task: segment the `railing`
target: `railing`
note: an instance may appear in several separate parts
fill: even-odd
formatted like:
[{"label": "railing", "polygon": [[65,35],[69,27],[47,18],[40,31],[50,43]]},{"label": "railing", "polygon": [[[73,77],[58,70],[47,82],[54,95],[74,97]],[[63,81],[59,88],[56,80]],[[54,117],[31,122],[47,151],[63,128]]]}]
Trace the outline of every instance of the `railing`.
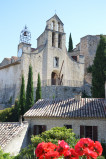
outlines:
[{"label": "railing", "polygon": [[[58,85],[65,86],[75,87],[79,87],[83,86],[83,81],[67,80],[62,80],[62,82],[58,79],[54,79],[50,80],[52,79],[48,79],[46,80],[42,80],[41,83],[42,86],[49,86],[53,85],[60,86]],[[34,86],[37,86],[37,82],[34,82]]]}]

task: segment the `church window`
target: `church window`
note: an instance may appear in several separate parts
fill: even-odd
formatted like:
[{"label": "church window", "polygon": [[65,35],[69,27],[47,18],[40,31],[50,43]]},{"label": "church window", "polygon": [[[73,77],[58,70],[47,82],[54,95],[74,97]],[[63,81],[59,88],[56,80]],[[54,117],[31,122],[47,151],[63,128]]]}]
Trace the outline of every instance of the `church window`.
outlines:
[{"label": "church window", "polygon": [[58,21],[58,30],[60,33],[60,23]]},{"label": "church window", "polygon": [[62,38],[61,34],[58,34],[58,48],[62,48]]},{"label": "church window", "polygon": [[53,62],[53,66],[55,67],[59,67],[59,58],[58,57],[54,57]]},{"label": "church window", "polygon": [[54,48],[55,44],[55,34],[56,33],[52,32],[52,45]]},{"label": "church window", "polygon": [[54,30],[55,30],[55,22],[53,20],[51,24],[51,29]]},{"label": "church window", "polygon": [[51,85],[58,85],[58,74],[57,76],[56,72],[52,72],[51,77]]}]

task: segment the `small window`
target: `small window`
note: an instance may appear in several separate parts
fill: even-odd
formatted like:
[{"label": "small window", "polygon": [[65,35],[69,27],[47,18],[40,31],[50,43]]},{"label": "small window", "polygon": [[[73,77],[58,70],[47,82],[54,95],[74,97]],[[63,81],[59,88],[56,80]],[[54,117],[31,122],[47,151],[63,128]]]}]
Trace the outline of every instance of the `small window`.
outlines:
[{"label": "small window", "polygon": [[99,140],[98,139],[98,135],[97,126],[82,126],[81,124],[80,129],[80,138],[83,137],[89,138],[95,141]]},{"label": "small window", "polygon": [[59,67],[59,58],[58,57],[54,57],[53,64],[54,67]]},{"label": "small window", "polygon": [[72,129],[72,125],[63,125],[68,129]]},{"label": "small window", "polygon": [[51,29],[54,30],[55,30],[55,22],[53,20],[51,24]]},{"label": "small window", "polygon": [[55,34],[56,33],[52,32],[52,46],[55,47]]},{"label": "small window", "polygon": [[46,131],[46,125],[34,125],[33,130],[33,135],[38,135],[45,131]]},{"label": "small window", "polygon": [[62,48],[62,35],[60,33],[58,36],[58,48]]},{"label": "small window", "polygon": [[58,30],[60,33],[60,23],[58,23]]}]

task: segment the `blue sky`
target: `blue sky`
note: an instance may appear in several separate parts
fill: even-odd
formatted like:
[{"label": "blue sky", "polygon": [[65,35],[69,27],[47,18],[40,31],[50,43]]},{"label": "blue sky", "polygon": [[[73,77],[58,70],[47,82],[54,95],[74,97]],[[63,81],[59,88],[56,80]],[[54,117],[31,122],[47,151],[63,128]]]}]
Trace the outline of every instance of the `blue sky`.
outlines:
[{"label": "blue sky", "polygon": [[26,24],[28,28],[31,32],[31,37],[32,35],[31,41],[32,47],[36,47],[37,42],[36,41],[37,37],[44,31],[46,25],[46,21],[54,15],[56,9],[56,14],[57,14],[64,24],[64,28],[66,35],[66,47],[68,47],[68,41],[70,32],[71,32],[73,41],[75,47],[76,44],[80,42],[80,38],[87,35],[91,35],[106,34],[106,0],[0,0],[0,62],[6,57],[17,56],[17,47],[19,43],[19,39],[21,30],[24,28],[25,24]]}]

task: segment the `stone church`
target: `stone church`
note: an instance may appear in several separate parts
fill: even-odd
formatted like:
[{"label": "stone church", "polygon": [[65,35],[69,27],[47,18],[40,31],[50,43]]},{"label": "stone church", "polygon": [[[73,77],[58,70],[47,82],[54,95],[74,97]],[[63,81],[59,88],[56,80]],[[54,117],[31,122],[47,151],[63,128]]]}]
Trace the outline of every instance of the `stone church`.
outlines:
[{"label": "stone church", "polygon": [[37,48],[32,48],[30,43],[31,35],[26,26],[21,32],[20,37],[20,42],[18,46],[17,57],[13,56],[10,58],[5,58],[0,64],[0,103],[7,103],[12,96],[13,103],[16,98],[19,97],[20,88],[21,84],[21,78],[23,73],[25,81],[25,88],[27,85],[28,73],[29,69],[29,65],[31,65],[33,70],[34,96],[36,91],[38,73],[40,74],[42,89],[42,98],[67,98],[72,97],[76,94],[81,93],[84,86],[84,83],[86,68],[92,63],[96,50],[100,37],[98,36],[86,36],[82,38],[80,42],[72,52],[68,54],[66,47],[66,35],[64,31],[64,24],[55,13],[55,15],[46,21],[46,26],[44,31],[37,39]]}]

